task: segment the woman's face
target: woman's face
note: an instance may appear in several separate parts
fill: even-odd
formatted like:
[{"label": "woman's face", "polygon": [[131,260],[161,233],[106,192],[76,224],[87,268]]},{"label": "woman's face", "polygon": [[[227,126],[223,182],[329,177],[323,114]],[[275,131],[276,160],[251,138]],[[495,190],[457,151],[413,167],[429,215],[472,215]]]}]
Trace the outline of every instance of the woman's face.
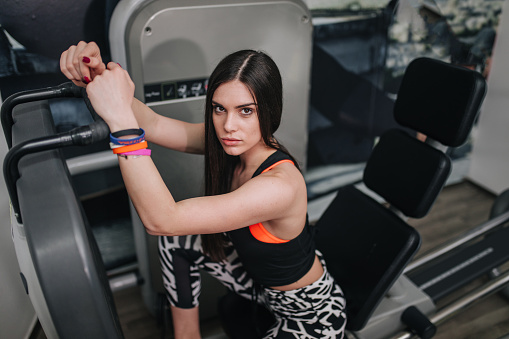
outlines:
[{"label": "woman's face", "polygon": [[212,118],[216,134],[225,152],[230,155],[240,155],[264,145],[261,133],[258,117],[257,104],[256,100],[246,86],[241,82],[237,80],[233,80],[219,86],[214,93],[212,99]]}]

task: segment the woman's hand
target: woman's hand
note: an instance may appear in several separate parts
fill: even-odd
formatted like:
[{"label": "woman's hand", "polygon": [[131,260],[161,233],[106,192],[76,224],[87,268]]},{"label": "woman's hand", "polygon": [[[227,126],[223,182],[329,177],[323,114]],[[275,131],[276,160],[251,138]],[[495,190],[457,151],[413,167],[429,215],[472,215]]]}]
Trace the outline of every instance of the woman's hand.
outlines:
[{"label": "woman's hand", "polygon": [[138,128],[139,126],[132,110],[132,106],[135,86],[128,73],[116,63],[110,62],[105,70],[100,75],[96,75],[93,81],[87,85],[87,94],[96,112],[103,118],[110,128],[111,132],[126,129]]},{"label": "woman's hand", "polygon": [[102,74],[106,68],[102,60],[99,47],[95,42],[86,43],[82,41],[76,46],[72,46],[67,50],[62,53],[60,60],[60,67],[63,74],[76,85],[84,87],[94,79],[98,75]]}]

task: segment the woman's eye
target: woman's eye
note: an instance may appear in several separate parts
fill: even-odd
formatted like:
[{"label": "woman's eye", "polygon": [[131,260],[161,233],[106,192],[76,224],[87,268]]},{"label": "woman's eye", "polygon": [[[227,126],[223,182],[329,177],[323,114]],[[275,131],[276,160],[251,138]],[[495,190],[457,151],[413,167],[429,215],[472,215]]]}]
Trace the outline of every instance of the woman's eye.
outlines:
[{"label": "woman's eye", "polygon": [[214,112],[221,113],[219,112],[223,112],[225,111],[224,107],[216,105],[217,106],[213,106],[213,108]]},{"label": "woman's eye", "polygon": [[249,108],[245,107],[247,108],[243,108],[241,111],[242,114],[245,115],[249,115],[253,113],[253,109]]}]

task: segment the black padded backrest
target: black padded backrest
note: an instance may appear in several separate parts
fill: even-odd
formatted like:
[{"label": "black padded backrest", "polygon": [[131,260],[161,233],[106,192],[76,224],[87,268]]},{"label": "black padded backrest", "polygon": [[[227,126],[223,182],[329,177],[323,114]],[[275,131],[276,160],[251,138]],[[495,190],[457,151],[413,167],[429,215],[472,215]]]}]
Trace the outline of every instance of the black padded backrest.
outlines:
[{"label": "black padded backrest", "polygon": [[442,152],[396,128],[385,133],[374,148],[365,168],[363,178],[365,185],[407,216],[416,218],[420,218],[426,215],[443,187],[451,171],[451,162],[448,156]]},{"label": "black padded backrest", "polygon": [[420,237],[418,233],[392,212],[352,186],[347,186],[339,189],[335,198],[315,226],[317,228],[316,241],[317,248],[322,252],[327,263],[328,270],[343,290],[347,301],[347,329],[355,331],[363,328],[376,307],[418,249],[420,245]]},{"label": "black padded backrest", "polygon": [[408,65],[401,83],[394,109],[395,119],[400,124],[420,132],[447,146],[456,147],[464,143],[470,132],[486,93],[486,82],[480,73],[466,68],[449,64],[438,60],[426,58],[417,58]]}]

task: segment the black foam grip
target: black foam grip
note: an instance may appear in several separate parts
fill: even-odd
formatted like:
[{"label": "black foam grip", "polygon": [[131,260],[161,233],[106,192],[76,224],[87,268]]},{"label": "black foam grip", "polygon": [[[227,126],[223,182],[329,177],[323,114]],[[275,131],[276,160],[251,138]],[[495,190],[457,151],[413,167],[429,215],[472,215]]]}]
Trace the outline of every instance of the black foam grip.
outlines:
[{"label": "black foam grip", "polygon": [[411,328],[420,338],[424,339],[428,339],[433,337],[436,333],[437,328],[423,313],[414,306],[410,306],[403,312],[401,318],[402,322]]}]

